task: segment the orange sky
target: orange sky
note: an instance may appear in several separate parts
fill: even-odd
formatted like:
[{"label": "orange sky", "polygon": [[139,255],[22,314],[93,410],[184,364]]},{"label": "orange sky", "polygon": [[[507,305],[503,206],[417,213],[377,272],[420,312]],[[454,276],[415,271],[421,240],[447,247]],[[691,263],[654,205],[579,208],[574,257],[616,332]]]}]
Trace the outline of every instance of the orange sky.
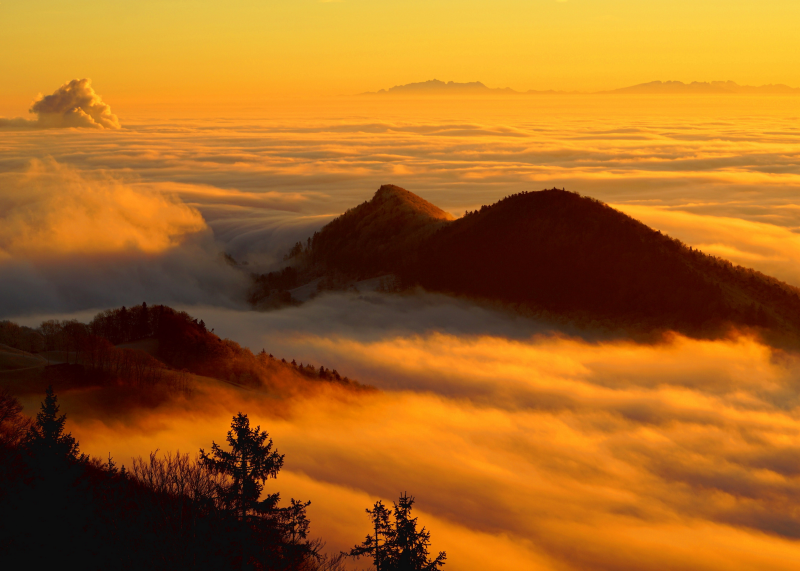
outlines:
[{"label": "orange sky", "polygon": [[92,77],[100,94],[118,104],[166,102],[195,105],[213,101],[246,101],[253,104],[271,97],[353,93],[430,79],[483,82],[491,86],[530,89],[600,90],[655,80],[733,80],[745,84],[784,83],[800,87],[800,37],[795,31],[800,18],[800,4],[792,0],[500,0],[491,1],[439,0],[236,0],[232,2],[161,0],[107,2],[103,0],[13,0],[0,3],[0,70],[3,104],[25,109],[35,95],[76,77]]},{"label": "orange sky", "polygon": [[[386,391],[354,398],[331,393],[286,404],[279,416],[262,400],[202,393],[184,416],[139,410],[134,418],[102,418],[102,411],[81,411],[79,397],[65,395],[62,408],[86,452],[123,461],[156,448],[194,450],[224,436],[232,412],[243,407],[270,430],[288,462],[275,487],[289,496],[311,499],[312,527],[336,549],[348,548],[367,532],[363,510],[379,497],[390,500],[404,489],[417,495],[421,521],[451,557],[447,569],[796,569],[800,559],[794,502],[800,493],[796,359],[746,338],[707,342],[676,338],[658,346],[538,335],[541,325],[438,296],[321,296],[307,305],[269,313],[229,310],[244,305],[245,278],[222,260],[222,250],[262,270],[332,217],[369,198],[381,183],[399,184],[457,215],[515,192],[557,186],[598,198],[696,247],[800,285],[800,107],[793,97],[613,98],[586,96],[414,104],[335,97],[431,79],[483,82],[491,87],[595,91],[655,80],[734,80],[741,84],[800,83],[800,2],[793,0],[68,0],[1,0],[0,10],[0,116],[34,119],[0,124],[0,318],[157,302],[188,305],[219,332],[256,349],[338,369]],[[50,94],[74,78],[90,78],[101,97],[94,116],[73,116],[70,104],[38,119],[26,113],[38,93]]]}]

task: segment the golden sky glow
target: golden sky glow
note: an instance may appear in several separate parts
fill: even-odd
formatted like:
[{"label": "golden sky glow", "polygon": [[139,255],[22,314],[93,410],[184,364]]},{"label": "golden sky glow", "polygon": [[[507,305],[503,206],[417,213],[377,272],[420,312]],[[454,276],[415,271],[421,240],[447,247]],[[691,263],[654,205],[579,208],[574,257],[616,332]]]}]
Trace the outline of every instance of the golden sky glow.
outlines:
[{"label": "golden sky glow", "polygon": [[236,0],[232,1],[124,0],[6,0],[0,4],[0,73],[3,78],[2,98],[25,107],[36,93],[78,77],[92,77],[100,93],[119,102],[142,104],[162,100],[188,104],[206,101],[257,100],[278,96],[305,94],[347,94],[429,79],[483,82],[490,86],[532,89],[600,90],[655,80],[732,80],[745,84],[784,83],[800,87],[800,38],[795,31],[800,20],[800,4],[792,0],[393,0]]}]

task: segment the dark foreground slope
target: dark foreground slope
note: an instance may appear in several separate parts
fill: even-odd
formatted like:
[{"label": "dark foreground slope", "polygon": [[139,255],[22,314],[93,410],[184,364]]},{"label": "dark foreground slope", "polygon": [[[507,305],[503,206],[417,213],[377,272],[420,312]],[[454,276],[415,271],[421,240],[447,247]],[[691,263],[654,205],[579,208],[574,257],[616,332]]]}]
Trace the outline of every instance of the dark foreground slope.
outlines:
[{"label": "dark foreground slope", "polygon": [[674,330],[693,335],[717,335],[733,327],[753,327],[794,337],[800,336],[800,290],[753,270],[743,268],[693,249],[596,200],[566,191],[555,189],[514,195],[453,221],[435,218],[412,225],[399,216],[390,224],[369,224],[370,217],[382,209],[377,197],[328,224],[313,240],[311,254],[315,270],[340,271],[359,279],[394,272],[407,287],[419,285],[429,290],[509,303],[525,309],[647,331]]}]

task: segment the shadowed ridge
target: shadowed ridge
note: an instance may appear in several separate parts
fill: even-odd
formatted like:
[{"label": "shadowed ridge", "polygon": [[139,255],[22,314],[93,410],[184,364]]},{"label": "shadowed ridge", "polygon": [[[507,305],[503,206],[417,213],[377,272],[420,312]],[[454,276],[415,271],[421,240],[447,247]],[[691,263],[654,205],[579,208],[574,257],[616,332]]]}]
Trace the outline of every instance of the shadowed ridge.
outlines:
[{"label": "shadowed ridge", "polygon": [[563,315],[580,316],[612,326],[630,326],[647,331],[673,330],[694,336],[721,335],[730,325],[787,333],[800,339],[800,290],[776,279],[690,248],[597,200],[556,189],[513,195],[442,227],[421,245],[417,262],[403,277],[406,283],[417,283],[428,289],[506,302]]},{"label": "shadowed ridge", "polygon": [[453,216],[415,194],[394,185],[383,185],[377,190],[372,199],[346,212],[329,223],[314,235],[312,243],[312,262],[324,271],[334,271],[351,277],[366,278],[394,272],[414,258],[420,243],[442,225],[454,219]]}]

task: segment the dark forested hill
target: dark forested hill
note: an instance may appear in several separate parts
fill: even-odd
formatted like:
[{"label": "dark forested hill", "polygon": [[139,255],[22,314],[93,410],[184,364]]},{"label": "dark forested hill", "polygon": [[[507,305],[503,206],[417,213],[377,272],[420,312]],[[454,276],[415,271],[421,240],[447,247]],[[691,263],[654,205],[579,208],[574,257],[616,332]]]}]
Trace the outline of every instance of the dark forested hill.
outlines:
[{"label": "dark forested hill", "polygon": [[274,394],[291,390],[312,390],[316,382],[332,383],[356,391],[373,389],[339,374],[336,370],[277,358],[263,350],[257,354],[229,339],[223,339],[208,329],[203,321],[164,305],[143,305],[106,310],[99,313],[88,323],[48,320],[35,329],[22,327],[7,321],[0,321],[0,372],[5,372],[4,385],[19,394],[39,391],[51,384],[60,390],[93,387],[111,393],[125,393],[128,397],[143,397],[150,403],[179,394],[190,394],[199,377],[212,379],[252,390],[265,390]]},{"label": "dark forested hill", "polygon": [[517,194],[453,221],[435,206],[398,187],[385,186],[369,201],[335,219],[313,238],[309,255],[311,272],[339,272],[356,280],[394,272],[406,286],[420,285],[428,290],[510,303],[531,310],[647,330],[674,330],[693,335],[718,334],[731,326],[750,327],[800,336],[800,290],[776,279],[695,250],[594,199],[557,189]]}]

